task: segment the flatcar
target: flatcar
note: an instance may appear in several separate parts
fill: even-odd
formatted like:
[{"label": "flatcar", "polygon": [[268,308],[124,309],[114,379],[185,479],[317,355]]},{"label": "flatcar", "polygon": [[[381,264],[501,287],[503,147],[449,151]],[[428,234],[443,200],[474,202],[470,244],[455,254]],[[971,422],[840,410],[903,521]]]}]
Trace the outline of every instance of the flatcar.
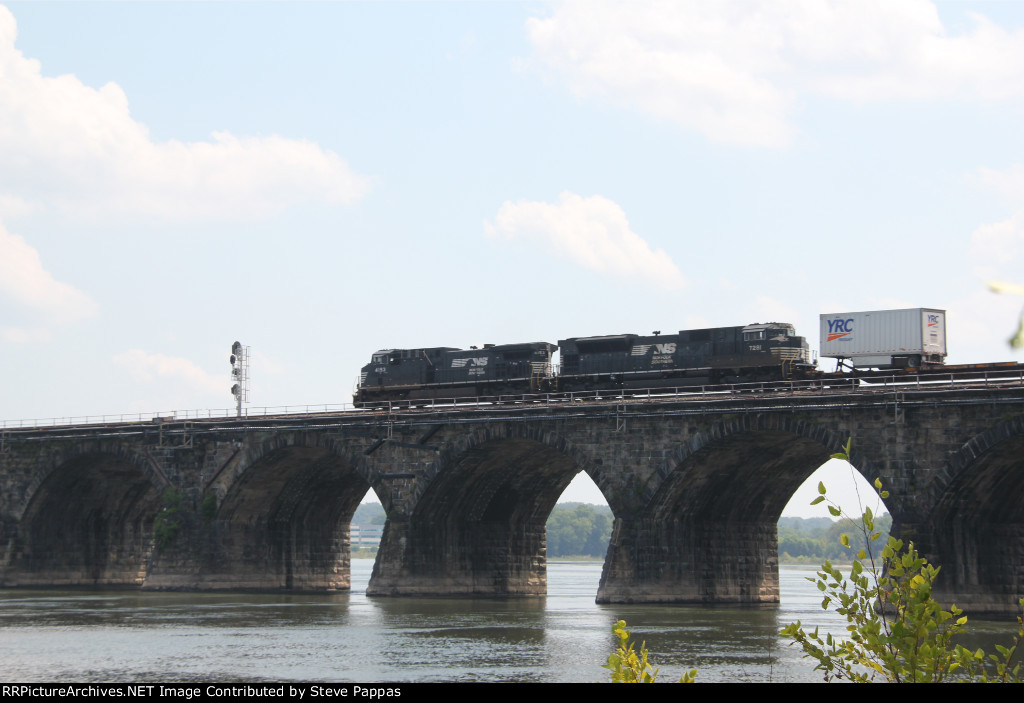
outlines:
[{"label": "flatcar", "polygon": [[482,348],[461,349],[449,347],[380,350],[374,353],[370,363],[362,368],[354,402],[357,407],[364,407],[383,400],[415,400],[472,396],[483,396],[546,390],[551,387],[552,371],[551,358],[557,346],[544,342],[499,345],[487,344]]},{"label": "flatcar", "polygon": [[[780,380],[814,370],[805,338],[797,336],[793,325],[786,323],[760,323],[743,326],[690,330],[671,335],[644,336],[633,334],[567,338],[555,345],[544,342],[484,346],[467,350],[449,347],[380,350],[374,353],[370,363],[363,367],[354,401],[359,408],[389,400],[415,400],[537,392],[630,389]],[[560,350],[561,373],[552,373],[552,353]]]}]

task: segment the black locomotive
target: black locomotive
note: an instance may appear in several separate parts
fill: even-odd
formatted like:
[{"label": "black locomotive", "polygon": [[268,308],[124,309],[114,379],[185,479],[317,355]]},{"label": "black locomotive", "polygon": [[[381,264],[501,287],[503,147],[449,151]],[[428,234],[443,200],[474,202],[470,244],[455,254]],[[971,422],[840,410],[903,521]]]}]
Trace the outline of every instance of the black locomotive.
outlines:
[{"label": "black locomotive", "polygon": [[551,358],[556,346],[545,342],[498,345],[486,344],[482,349],[472,348],[468,350],[447,347],[381,350],[374,353],[370,364],[363,367],[354,401],[357,406],[364,406],[380,400],[424,399],[495,395],[548,390],[552,376]]},{"label": "black locomotive", "polygon": [[809,349],[805,339],[796,335],[793,325],[782,323],[769,323],[741,326],[681,331],[674,335],[641,336],[632,334],[559,340],[561,370],[558,379],[558,388],[565,390],[601,389],[613,387],[628,388],[653,388],[712,383],[735,383],[784,379],[792,376],[798,369],[810,366]]},{"label": "black locomotive", "polygon": [[[786,322],[681,331],[677,334],[643,336],[632,334],[561,339],[557,346],[544,342],[486,346],[467,350],[446,347],[377,351],[362,371],[354,402],[361,407],[388,400],[411,400],[539,392],[632,389],[779,380],[795,377],[813,370],[807,340],[796,335],[794,327]],[[556,347],[560,352],[560,373],[553,373],[551,359]]]}]

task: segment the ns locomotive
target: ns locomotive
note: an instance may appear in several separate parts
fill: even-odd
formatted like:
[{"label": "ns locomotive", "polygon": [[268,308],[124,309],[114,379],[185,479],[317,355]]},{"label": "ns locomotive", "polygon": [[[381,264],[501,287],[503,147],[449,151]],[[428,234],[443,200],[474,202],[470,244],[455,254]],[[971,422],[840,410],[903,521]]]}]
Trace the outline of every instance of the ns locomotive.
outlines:
[{"label": "ns locomotive", "polygon": [[[354,400],[356,407],[367,407],[379,401],[491,396],[518,393],[595,390],[616,390],[781,380],[804,374],[814,369],[806,339],[796,335],[794,327],[786,322],[681,331],[677,334],[644,336],[631,334],[561,339],[557,346],[544,342],[484,346],[467,350],[447,347],[381,350],[374,353],[370,363],[363,367]],[[560,371],[555,374],[551,358],[556,349],[560,352]]]}]

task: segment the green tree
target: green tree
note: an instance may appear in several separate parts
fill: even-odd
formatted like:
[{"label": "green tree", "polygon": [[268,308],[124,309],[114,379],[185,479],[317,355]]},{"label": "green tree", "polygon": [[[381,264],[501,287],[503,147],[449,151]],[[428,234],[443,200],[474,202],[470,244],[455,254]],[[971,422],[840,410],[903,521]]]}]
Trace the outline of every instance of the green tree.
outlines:
[{"label": "green tree", "polygon": [[[850,535],[851,549],[844,548],[840,541],[841,532],[848,531],[848,526],[841,522],[834,522],[828,518],[814,518],[805,520],[800,518],[791,517],[780,519],[778,525],[778,547],[781,563],[788,561],[806,562],[813,560],[820,564],[822,560],[838,561],[845,563],[853,553],[867,547],[859,533],[855,532]],[[875,516],[875,527],[881,534],[880,543],[887,541],[892,520],[890,515]]]},{"label": "green tree", "polygon": [[607,506],[598,506],[582,503],[568,503],[555,506],[546,522],[548,555],[553,557],[582,555],[598,557],[604,556],[610,536],[613,522],[610,510]]},{"label": "green tree", "polygon": [[185,495],[179,488],[170,487],[160,496],[164,507],[154,520],[154,539],[157,550],[162,551],[171,545],[176,539],[181,529],[183,505]]},{"label": "green tree", "polygon": [[[816,669],[822,671],[826,680],[843,679],[858,682],[881,680],[892,682],[940,682],[948,680],[995,681],[1020,681],[1020,663],[1011,666],[1018,645],[1024,637],[1024,620],[1018,616],[1018,633],[1010,647],[996,646],[998,654],[988,655],[982,649],[972,652],[952,642],[964,629],[968,619],[956,605],[945,611],[932,597],[932,589],[940,569],[929,564],[912,545],[889,536],[877,562],[873,546],[882,537],[876,519],[868,507],[857,520],[852,520],[828,497],[825,486],[819,483],[819,495],[811,504],[827,502],[831,515],[851,521],[865,546],[853,545],[846,534],[840,535],[840,543],[847,549],[858,546],[848,577],[827,560],[812,581],[823,594],[822,607],[846,616],[849,638],[843,639],[804,630],[799,620],[781,631],[802,647],[805,656],[817,662]],[[850,461],[850,441],[834,458]],[[877,478],[874,483],[883,499],[889,496]]]}]

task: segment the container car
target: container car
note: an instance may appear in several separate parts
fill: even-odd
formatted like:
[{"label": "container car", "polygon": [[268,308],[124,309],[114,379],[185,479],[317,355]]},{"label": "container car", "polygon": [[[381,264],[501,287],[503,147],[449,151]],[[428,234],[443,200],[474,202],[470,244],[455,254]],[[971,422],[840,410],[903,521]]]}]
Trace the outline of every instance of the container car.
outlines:
[{"label": "container car", "polygon": [[838,367],[893,369],[891,368],[912,368],[943,364],[946,356],[946,326],[944,310],[924,308],[820,314],[820,356],[838,359]]}]

